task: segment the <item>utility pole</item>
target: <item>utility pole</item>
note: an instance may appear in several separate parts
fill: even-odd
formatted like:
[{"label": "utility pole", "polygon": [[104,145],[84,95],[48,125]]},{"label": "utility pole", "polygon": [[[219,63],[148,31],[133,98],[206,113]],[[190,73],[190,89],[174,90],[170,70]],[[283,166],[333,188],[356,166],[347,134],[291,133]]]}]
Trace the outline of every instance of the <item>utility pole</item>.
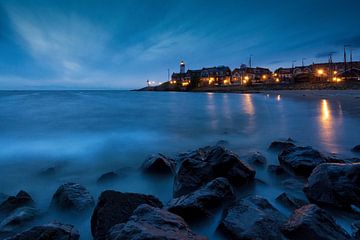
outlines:
[{"label": "utility pole", "polygon": [[302,67],[304,67],[304,60],[306,60],[306,58],[302,58]]},{"label": "utility pole", "polygon": [[330,78],[329,80],[331,81],[333,77],[333,73],[332,64],[333,62],[332,57],[332,53],[329,53],[329,59],[328,64],[329,62],[328,71],[328,75]]},{"label": "utility pole", "polygon": [[254,55],[250,55],[249,60],[249,66],[251,69],[252,65],[252,56]]},{"label": "utility pole", "polygon": [[353,61],[353,50],[350,45],[350,69],[352,69]]},{"label": "utility pole", "polygon": [[346,49],[347,45],[344,45],[344,71],[348,70],[347,69],[347,62]]},{"label": "utility pole", "polygon": [[170,81],[170,69],[168,69],[168,79],[166,80]]}]

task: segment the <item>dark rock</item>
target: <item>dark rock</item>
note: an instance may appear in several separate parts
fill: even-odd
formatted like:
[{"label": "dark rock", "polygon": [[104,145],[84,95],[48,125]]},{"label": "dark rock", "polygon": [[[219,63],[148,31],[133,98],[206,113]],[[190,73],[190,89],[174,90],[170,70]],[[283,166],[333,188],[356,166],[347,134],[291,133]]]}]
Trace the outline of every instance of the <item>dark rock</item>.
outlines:
[{"label": "dark rock", "polygon": [[208,239],[198,235],[191,231],[191,230],[182,218],[165,210],[157,208],[145,204],[139,206],[133,213],[129,220],[125,223],[115,225],[110,230],[107,240],[121,240],[125,239],[132,240],[148,240],[152,239],[171,240],[203,240]]},{"label": "dark rock", "polygon": [[263,166],[261,165],[266,165],[267,161],[266,157],[264,156],[259,152],[253,152],[248,154],[241,158],[243,159],[248,163],[254,165]]},{"label": "dark rock", "polygon": [[139,205],[143,204],[147,204],[151,206],[160,208],[164,205],[156,198],[154,196],[134,193],[125,193],[108,190],[101,193],[97,204],[92,215],[91,222],[91,229],[93,237],[97,240],[102,239],[100,240],[106,239],[106,236],[110,228],[115,225],[120,223],[124,223],[128,221],[133,212]]},{"label": "dark rock", "polygon": [[269,165],[268,168],[267,168],[270,173],[277,175],[283,175],[288,173],[284,170],[284,168],[278,165]]},{"label": "dark rock", "polygon": [[273,240],[284,239],[280,230],[281,226],[286,222],[286,218],[265,199],[258,196],[251,196],[239,201],[233,206],[225,211],[224,217],[217,230],[230,239],[265,239],[263,240],[269,239]]},{"label": "dark rock", "polygon": [[287,207],[292,209],[296,209],[308,204],[306,201],[299,199],[284,192],[285,193],[280,194],[276,199],[278,202]]},{"label": "dark rock", "polygon": [[304,191],[309,200],[314,203],[327,205],[340,208],[345,208],[350,209],[352,204],[360,208],[360,163],[350,164],[336,164],[328,163],[326,164],[322,164],[315,168],[311,175],[308,179],[308,183],[304,186]]},{"label": "dark rock", "polygon": [[2,204],[9,196],[9,195],[2,193],[0,193],[0,204]]},{"label": "dark rock", "polygon": [[281,141],[274,141],[270,144],[269,149],[269,150],[276,151],[281,151],[291,147],[295,147],[296,145],[294,144],[292,139],[287,139],[289,140]]},{"label": "dark rock", "polygon": [[357,153],[360,153],[360,145],[357,145],[355,146],[350,150]]},{"label": "dark rock", "polygon": [[302,192],[304,185],[305,184],[295,179],[289,178],[291,179],[287,179],[281,182],[282,186],[287,189],[290,190],[294,191],[298,191]]},{"label": "dark rock", "polygon": [[360,158],[352,157],[343,156],[338,154],[333,153],[327,154],[322,153],[325,158],[327,163],[353,163],[360,162]]},{"label": "dark rock", "polygon": [[241,184],[253,179],[255,176],[255,171],[239,159],[237,155],[229,151],[222,147],[216,146],[197,150],[197,154],[191,153],[187,159],[183,160],[175,177],[174,184],[174,189],[173,196],[176,198],[182,195],[190,193],[196,190],[203,185],[216,178],[221,177],[225,177],[232,183],[237,184]]},{"label": "dark rock", "polygon": [[189,194],[180,196],[180,197],[174,199],[169,203],[168,210],[182,217],[186,220],[193,220],[197,218],[205,217],[211,215],[213,209],[217,208],[223,204],[228,200],[234,198],[234,193],[232,187],[229,182],[226,178],[217,178],[213,180],[199,189]]},{"label": "dark rock", "polygon": [[142,167],[143,172],[151,174],[159,174],[170,175],[175,173],[176,169],[176,164],[174,160],[167,157],[161,154],[157,154],[150,157],[143,162]]},{"label": "dark rock", "polygon": [[319,151],[315,150],[311,147],[292,147],[284,150],[279,154],[278,159],[281,165],[287,169],[288,169],[293,173],[297,175],[304,176],[309,176],[314,168],[320,164],[325,163],[326,159]]},{"label": "dark rock", "polygon": [[34,204],[34,202],[30,195],[26,192],[25,191],[21,191],[15,196],[10,196],[4,201],[0,204],[0,213],[8,213],[20,207],[29,206],[33,206]]},{"label": "dark rock", "polygon": [[23,207],[16,209],[12,212],[4,219],[0,222],[0,231],[10,232],[14,231],[15,228],[22,225],[27,222],[29,222],[33,220],[38,216],[40,215],[40,211],[38,209],[31,207]]},{"label": "dark rock", "polygon": [[67,183],[60,186],[57,190],[53,196],[51,203],[51,208],[61,211],[75,213],[79,213],[86,212],[90,210],[95,206],[95,202],[89,191],[81,185],[76,183]]},{"label": "dark rock", "polygon": [[119,175],[117,173],[113,172],[108,172],[102,175],[98,178],[97,183],[102,184],[100,183],[105,183],[110,182],[119,178]]},{"label": "dark rock", "polygon": [[312,239],[321,240],[342,240],[351,239],[348,233],[338,225],[337,225],[335,221],[327,212],[313,204],[309,204],[304,206],[299,209],[295,210],[292,215],[282,228],[284,235],[290,239],[299,240],[308,240]]},{"label": "dark rock", "polygon": [[360,221],[355,221],[351,226],[353,232],[352,236],[354,240],[359,240],[360,238]]},{"label": "dark rock", "polygon": [[6,238],[6,240],[78,240],[80,237],[79,232],[71,225],[67,225],[59,223],[52,223],[45,225],[41,226],[37,226],[16,235],[12,237]]}]

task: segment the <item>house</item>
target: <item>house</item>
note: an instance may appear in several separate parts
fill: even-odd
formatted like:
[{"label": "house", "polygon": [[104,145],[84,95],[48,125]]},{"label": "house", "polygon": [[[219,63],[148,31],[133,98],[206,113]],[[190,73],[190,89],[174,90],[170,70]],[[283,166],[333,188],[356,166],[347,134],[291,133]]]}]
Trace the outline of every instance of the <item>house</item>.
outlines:
[{"label": "house", "polygon": [[230,85],[231,83],[231,78],[232,74],[230,68],[226,66],[220,66],[218,67],[208,68],[204,68],[201,70],[200,79],[200,83],[199,81],[200,86],[222,85]]},{"label": "house", "polygon": [[243,85],[250,84],[258,84],[267,83],[271,78],[272,74],[270,70],[266,68],[256,67],[257,68],[252,68],[244,66],[239,67],[241,68],[235,68],[232,72],[232,83],[235,84],[239,84]]}]

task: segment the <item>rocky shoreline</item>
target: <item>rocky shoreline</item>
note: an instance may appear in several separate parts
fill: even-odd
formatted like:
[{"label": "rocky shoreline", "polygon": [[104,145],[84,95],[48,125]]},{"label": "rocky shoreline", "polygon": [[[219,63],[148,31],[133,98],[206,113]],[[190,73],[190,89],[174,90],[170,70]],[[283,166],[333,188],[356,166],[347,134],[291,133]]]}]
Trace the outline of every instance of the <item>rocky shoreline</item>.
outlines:
[{"label": "rocky shoreline", "polygon": [[[267,165],[267,159],[259,152],[250,153],[241,157],[219,144],[180,154],[174,159],[158,153],[145,160],[140,167],[143,174],[158,176],[170,176],[173,180],[173,199],[166,203],[161,202],[156,196],[110,190],[103,191],[96,202],[86,187],[76,183],[66,183],[60,186],[54,194],[48,209],[38,209],[36,202],[27,192],[21,191],[15,196],[0,195],[0,238],[8,240],[41,240],[45,239],[62,240],[80,240],[80,233],[74,226],[56,221],[46,224],[36,225],[37,220],[52,210],[71,218],[80,215],[90,216],[91,232],[94,240],[147,239],[194,239],[198,240],[207,238],[196,233],[190,228],[194,222],[201,221],[214,215],[218,211],[222,212],[220,221],[216,229],[217,233],[225,239],[327,239],[360,239],[360,158],[323,153],[310,146],[302,146],[291,138],[272,142],[269,146],[269,151],[277,152],[279,164],[267,166],[267,171],[275,177],[284,177],[286,181],[304,194],[304,200],[294,196],[289,192],[283,192],[275,200],[292,212],[290,217],[285,216],[281,210],[273,206],[268,199],[258,195],[239,196],[247,184],[256,184],[256,170]],[[333,210],[352,216],[352,233],[348,232],[335,221],[332,215]],[[111,181],[117,176],[114,171],[101,176],[98,181]],[[306,184],[295,183],[297,176],[306,179]],[[360,154],[360,145],[352,147],[354,154]]]}]

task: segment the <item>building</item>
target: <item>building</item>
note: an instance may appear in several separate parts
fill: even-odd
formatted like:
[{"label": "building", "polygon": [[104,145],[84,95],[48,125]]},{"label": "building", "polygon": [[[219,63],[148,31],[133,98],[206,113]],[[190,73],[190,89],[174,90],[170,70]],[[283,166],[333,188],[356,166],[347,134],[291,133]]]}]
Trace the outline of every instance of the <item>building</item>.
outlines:
[{"label": "building", "polygon": [[255,68],[248,67],[244,65],[243,65],[239,68],[235,68],[232,72],[232,84],[238,84],[242,85],[251,84],[260,84],[267,83],[271,80],[272,74],[270,70],[266,68],[257,67]]},{"label": "building", "polygon": [[200,79],[199,84],[201,86],[220,85],[230,85],[231,81],[232,73],[230,68],[226,66],[218,66],[220,67],[207,68],[203,68],[201,71]]}]

